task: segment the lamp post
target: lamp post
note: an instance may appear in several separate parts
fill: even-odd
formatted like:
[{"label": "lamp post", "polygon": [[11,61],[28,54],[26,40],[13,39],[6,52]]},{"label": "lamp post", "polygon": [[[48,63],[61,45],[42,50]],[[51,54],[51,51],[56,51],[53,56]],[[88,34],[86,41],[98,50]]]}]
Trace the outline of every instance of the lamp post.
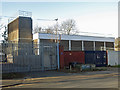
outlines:
[{"label": "lamp post", "polygon": [[57,49],[57,59],[58,65],[58,69],[60,69],[60,65],[59,56],[59,42],[58,29],[58,18],[56,19],[55,20],[57,24],[56,33],[57,39],[56,37]]}]

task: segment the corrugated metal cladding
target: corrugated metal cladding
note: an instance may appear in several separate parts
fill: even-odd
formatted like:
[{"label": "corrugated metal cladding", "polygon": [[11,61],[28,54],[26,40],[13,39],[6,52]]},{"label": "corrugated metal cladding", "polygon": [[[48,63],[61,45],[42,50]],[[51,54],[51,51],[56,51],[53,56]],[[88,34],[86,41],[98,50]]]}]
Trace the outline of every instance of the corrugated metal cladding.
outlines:
[{"label": "corrugated metal cladding", "polygon": [[83,63],[84,65],[85,61],[85,56],[83,51],[64,51],[64,62],[65,66],[68,66],[70,62],[76,62]]},{"label": "corrugated metal cladding", "polygon": [[107,56],[106,51],[85,51],[85,64],[95,64],[97,66],[107,66]]}]

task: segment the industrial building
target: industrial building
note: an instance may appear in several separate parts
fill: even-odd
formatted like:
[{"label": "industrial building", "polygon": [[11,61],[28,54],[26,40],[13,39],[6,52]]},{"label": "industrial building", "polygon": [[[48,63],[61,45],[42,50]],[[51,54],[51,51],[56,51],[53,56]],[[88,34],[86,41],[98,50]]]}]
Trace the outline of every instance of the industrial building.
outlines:
[{"label": "industrial building", "polygon": [[32,19],[29,17],[19,17],[17,18],[10,23],[8,25],[8,40],[9,42],[22,43],[32,43],[32,42],[36,43],[45,42],[49,42],[53,41],[58,40],[60,41],[60,45],[64,46],[64,50],[69,50],[76,51],[80,50],[78,51],[100,51],[105,50],[103,51],[110,50],[114,50],[115,44],[114,46],[115,40],[115,38],[113,37],[102,37],[96,36],[74,35],[60,35],[50,34],[40,33],[36,33],[32,35]]},{"label": "industrial building", "polygon": [[[114,51],[115,43],[115,38],[111,37],[103,37],[93,36],[77,35],[61,35],[49,34],[41,33],[37,33],[33,35],[33,42],[36,43],[43,43],[47,42],[49,43],[57,41],[55,40],[59,41],[59,45],[63,47],[63,50],[60,46],[60,68],[63,68],[69,65],[70,62],[78,62],[84,64],[95,64],[97,66],[102,66],[113,65],[110,63],[107,62],[113,61],[114,63],[119,60],[115,59],[117,60],[109,59],[108,61],[107,56],[108,58],[106,50],[107,51]],[[116,64],[118,65],[118,61]],[[38,54],[39,56],[39,53]]]},{"label": "industrial building", "polygon": [[111,37],[103,37],[93,36],[77,35],[61,35],[49,34],[37,33],[33,35],[33,41],[39,43],[49,42],[57,40],[59,40],[60,44],[61,45],[63,46],[65,51],[71,50],[74,51],[101,51],[105,50],[103,51],[110,50],[114,50],[114,46],[115,38]]},{"label": "industrial building", "polygon": [[[3,65],[3,71],[6,72],[21,72],[34,71],[47,70],[51,70],[55,69],[64,68],[65,65],[69,64],[69,62],[74,61],[78,61],[84,64],[88,64],[90,63],[95,64],[99,66],[107,65],[107,55],[106,51],[114,51],[115,43],[115,38],[113,37],[101,37],[97,36],[79,35],[72,35],[56,34],[38,33],[32,34],[32,18],[30,17],[19,17],[17,18],[8,24],[8,43],[7,43],[3,45],[2,44],[4,53],[7,57],[8,68],[5,66],[6,64]],[[64,48],[63,49],[58,47],[58,44],[55,43],[59,43],[59,46]],[[90,57],[94,59],[92,59],[88,58]],[[94,61],[96,62],[98,63],[94,63]],[[89,53],[90,51],[90,55]]]}]

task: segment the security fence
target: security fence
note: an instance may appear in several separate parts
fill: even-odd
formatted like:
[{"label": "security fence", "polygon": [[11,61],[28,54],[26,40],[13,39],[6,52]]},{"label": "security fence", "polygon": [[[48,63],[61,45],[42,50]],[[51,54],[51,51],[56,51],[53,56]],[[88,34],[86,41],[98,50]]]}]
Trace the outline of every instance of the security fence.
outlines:
[{"label": "security fence", "polygon": [[24,72],[37,71],[50,70],[57,69],[57,44],[55,43],[39,43],[41,44],[36,43],[32,44],[28,43],[2,43],[1,45],[0,43],[0,47],[2,47],[0,51],[0,60],[1,58],[0,67],[2,64],[2,73],[17,72]]}]

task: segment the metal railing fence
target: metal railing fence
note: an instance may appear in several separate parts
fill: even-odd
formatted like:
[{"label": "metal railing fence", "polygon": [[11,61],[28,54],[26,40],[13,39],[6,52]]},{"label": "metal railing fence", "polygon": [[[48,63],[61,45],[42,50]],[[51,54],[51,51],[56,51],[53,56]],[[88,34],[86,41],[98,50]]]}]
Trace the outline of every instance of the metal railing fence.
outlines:
[{"label": "metal railing fence", "polygon": [[17,72],[24,72],[37,71],[50,70],[57,69],[57,54],[56,52],[57,48],[57,44],[55,43],[39,43],[41,44],[35,43],[15,43],[9,42],[11,43],[4,43],[0,44],[0,47],[2,47],[0,51],[0,58],[1,60],[0,65],[2,65],[2,73]]}]

